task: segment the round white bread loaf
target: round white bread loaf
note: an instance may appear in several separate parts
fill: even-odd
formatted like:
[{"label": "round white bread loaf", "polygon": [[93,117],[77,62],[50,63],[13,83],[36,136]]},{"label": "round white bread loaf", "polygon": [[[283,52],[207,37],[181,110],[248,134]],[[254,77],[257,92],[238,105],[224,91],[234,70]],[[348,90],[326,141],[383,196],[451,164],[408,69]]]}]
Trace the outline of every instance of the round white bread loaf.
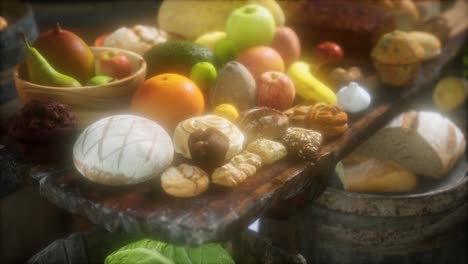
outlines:
[{"label": "round white bread loaf", "polygon": [[110,185],[126,185],[139,183],[153,178],[158,176],[172,163],[174,152],[172,142],[170,137],[164,129],[156,123],[148,119],[142,117],[131,115],[116,115],[101,119],[92,124],[83,131],[75,143],[73,150],[74,164],[78,171],[85,177],[94,182]]},{"label": "round white bread loaf", "polygon": [[244,140],[244,136],[240,130],[232,123],[226,119],[215,115],[205,115],[203,116],[193,117],[180,122],[175,129],[173,139],[175,152],[182,154],[185,158],[192,159],[188,145],[188,139],[191,133],[199,129],[204,130],[211,127],[217,129],[229,138],[229,147],[225,158],[226,160],[231,158],[242,151]]}]

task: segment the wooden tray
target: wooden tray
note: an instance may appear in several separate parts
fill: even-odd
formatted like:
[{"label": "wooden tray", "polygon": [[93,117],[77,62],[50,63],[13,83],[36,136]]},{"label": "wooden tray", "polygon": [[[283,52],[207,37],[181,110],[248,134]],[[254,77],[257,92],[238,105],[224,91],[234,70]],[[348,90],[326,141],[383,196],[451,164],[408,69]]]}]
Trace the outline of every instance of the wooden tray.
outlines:
[{"label": "wooden tray", "polygon": [[464,31],[446,42],[440,57],[423,65],[414,84],[410,87],[399,90],[380,86],[379,93],[374,95],[376,99],[370,110],[363,114],[351,118],[349,130],[341,137],[324,145],[321,157],[315,164],[297,161],[285,160],[263,168],[236,188],[228,189],[211,185],[207,192],[197,197],[182,199],[171,197],[148,183],[130,187],[118,187],[98,186],[86,180],[74,168],[63,173],[49,173],[40,180],[40,189],[42,194],[55,203],[71,212],[87,216],[92,222],[105,226],[109,231],[121,228],[130,233],[146,233],[168,242],[194,245],[214,241],[229,239],[239,228],[244,227],[267,210],[290,198],[302,193],[321,193],[326,186],[327,176],[331,174],[337,162],[347,155],[359,144],[399,113],[405,110],[409,102],[426,88],[432,88],[443,67],[449,63],[462,48],[468,31]]}]

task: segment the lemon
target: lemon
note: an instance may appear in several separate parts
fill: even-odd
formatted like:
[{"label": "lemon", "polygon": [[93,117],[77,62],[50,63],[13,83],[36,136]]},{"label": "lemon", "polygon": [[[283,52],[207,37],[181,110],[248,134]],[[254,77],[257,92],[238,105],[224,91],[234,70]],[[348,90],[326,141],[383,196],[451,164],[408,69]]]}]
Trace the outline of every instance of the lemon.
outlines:
[{"label": "lemon", "polygon": [[434,103],[440,111],[445,112],[449,112],[453,110],[462,104],[465,100],[467,95],[466,88],[466,84],[462,78],[452,77],[445,77],[438,82],[434,90],[432,99]]},{"label": "lemon", "polygon": [[202,62],[197,63],[192,67],[190,76],[193,82],[194,81],[202,90],[203,91],[207,91],[212,84],[216,81],[217,77],[217,71],[215,67],[212,63],[204,61]]},{"label": "lemon", "polygon": [[217,106],[216,106],[214,110],[213,109],[213,114],[223,117],[227,119],[232,122],[235,122],[237,119],[239,115],[238,111],[233,105],[229,104],[221,104]]}]

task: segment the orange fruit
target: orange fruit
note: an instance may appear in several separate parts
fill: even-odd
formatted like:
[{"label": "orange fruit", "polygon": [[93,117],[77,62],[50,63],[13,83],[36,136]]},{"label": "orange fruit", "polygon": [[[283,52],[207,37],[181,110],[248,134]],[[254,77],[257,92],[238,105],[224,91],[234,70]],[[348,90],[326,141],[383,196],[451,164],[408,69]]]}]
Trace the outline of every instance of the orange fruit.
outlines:
[{"label": "orange fruit", "polygon": [[165,73],[147,79],[138,89],[133,96],[131,105],[132,111],[153,120],[164,127],[171,134],[179,122],[191,117],[203,114],[205,110],[205,102],[204,97],[199,87],[191,80],[185,76],[173,73]]}]

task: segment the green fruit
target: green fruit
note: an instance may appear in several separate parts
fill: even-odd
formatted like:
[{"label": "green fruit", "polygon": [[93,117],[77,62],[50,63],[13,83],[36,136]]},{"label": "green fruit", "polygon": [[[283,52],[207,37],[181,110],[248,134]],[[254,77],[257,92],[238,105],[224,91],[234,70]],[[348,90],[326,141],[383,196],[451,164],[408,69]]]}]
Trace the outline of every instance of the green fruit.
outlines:
[{"label": "green fruit", "polygon": [[29,81],[36,84],[48,86],[63,87],[81,87],[81,85],[78,81],[71,77],[61,73],[55,70],[40,53],[36,49],[31,47],[28,42],[25,35],[23,33],[23,40],[26,46],[26,63],[29,77]]},{"label": "green fruit", "polygon": [[226,22],[225,30],[228,39],[231,39],[236,45],[239,50],[243,50],[255,46],[270,45],[273,39],[276,27],[274,18],[273,17],[268,9],[258,4],[249,4],[233,11]]},{"label": "green fruit", "polygon": [[92,86],[106,84],[111,82],[115,80],[113,77],[102,75],[97,75],[90,79],[86,84],[86,86]]},{"label": "green fruit", "polygon": [[174,73],[189,76],[192,68],[196,63],[204,61],[209,62],[216,66],[216,58],[211,50],[205,47],[190,41],[184,40],[169,40],[165,42],[156,44],[143,55],[147,63],[147,78],[164,73]]},{"label": "green fruit", "polygon": [[227,39],[223,39],[216,44],[214,48],[214,53],[220,64],[223,65],[228,62],[233,60],[237,57],[238,51],[238,50],[235,43],[231,40]]},{"label": "green fruit", "polygon": [[199,87],[203,91],[207,91],[212,84],[216,81],[217,77],[217,73],[216,69],[212,63],[208,62],[199,62],[193,66],[191,72],[190,77]]}]

